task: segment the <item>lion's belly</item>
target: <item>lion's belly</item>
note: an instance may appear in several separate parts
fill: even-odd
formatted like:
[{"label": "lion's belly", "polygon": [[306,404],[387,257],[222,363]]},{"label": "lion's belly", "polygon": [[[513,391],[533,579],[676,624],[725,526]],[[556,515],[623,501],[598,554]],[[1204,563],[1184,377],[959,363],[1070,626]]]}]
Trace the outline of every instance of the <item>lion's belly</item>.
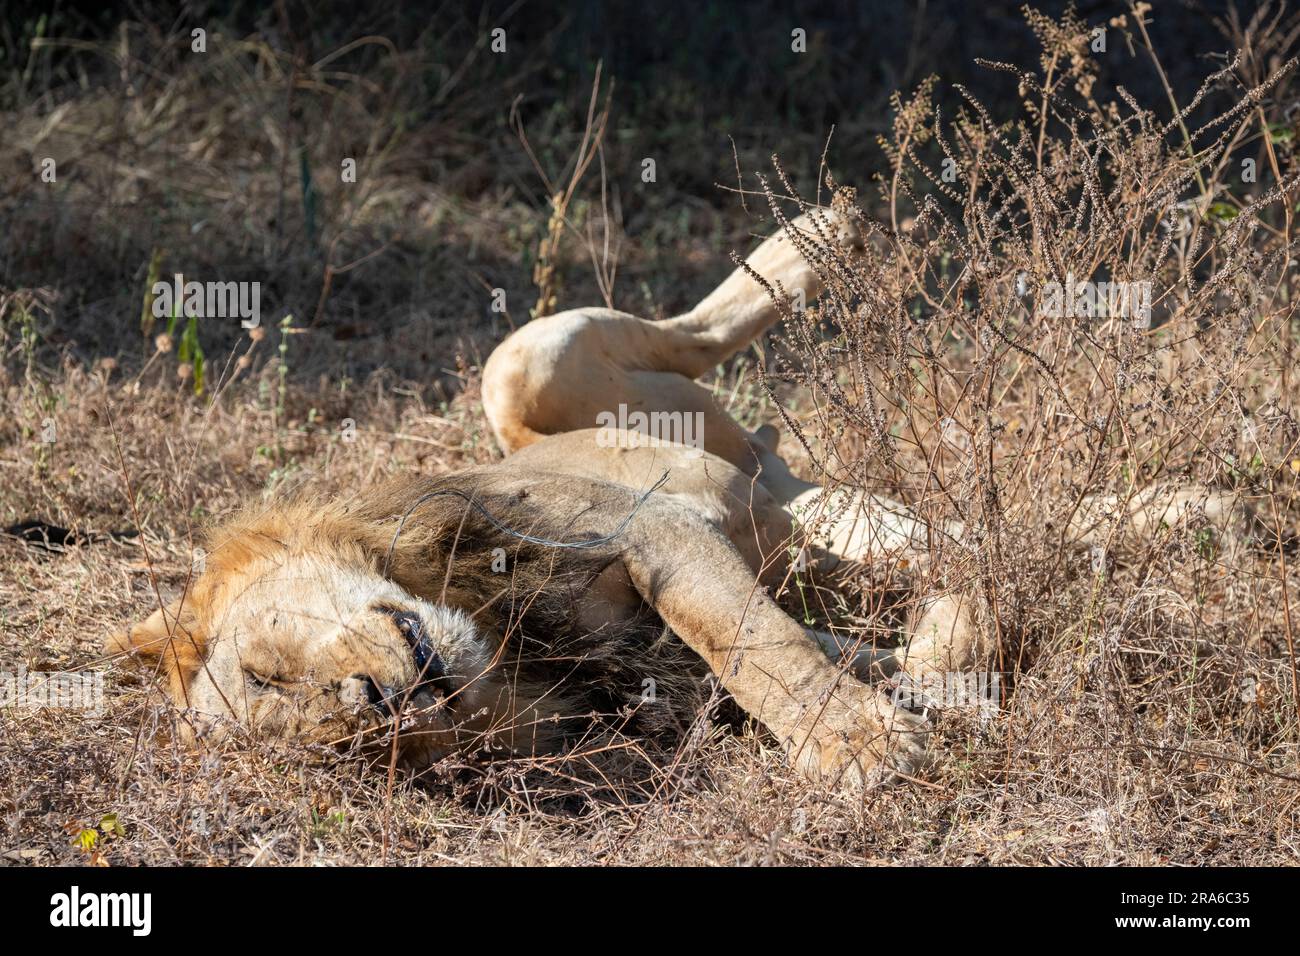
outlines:
[{"label": "lion's belly", "polygon": [[717,456],[686,446],[668,443],[649,445],[612,441],[597,428],[545,437],[493,467],[522,476],[544,472],[614,483],[640,495],[665,479],[653,494],[676,501],[703,516],[730,540],[753,570],[764,569],[763,584],[771,583],[784,573],[784,555],[794,526],[793,519],[762,484]]},{"label": "lion's belly", "polygon": [[645,437],[635,433],[609,433],[605,429],[595,428],[549,436],[509,457],[497,467],[523,471],[543,471],[612,482],[642,493],[666,475],[666,480],[655,494],[670,496],[702,513],[721,529],[739,522],[746,522],[751,511],[768,509],[776,503],[763,486],[721,458],[693,447],[673,443],[643,444]]}]

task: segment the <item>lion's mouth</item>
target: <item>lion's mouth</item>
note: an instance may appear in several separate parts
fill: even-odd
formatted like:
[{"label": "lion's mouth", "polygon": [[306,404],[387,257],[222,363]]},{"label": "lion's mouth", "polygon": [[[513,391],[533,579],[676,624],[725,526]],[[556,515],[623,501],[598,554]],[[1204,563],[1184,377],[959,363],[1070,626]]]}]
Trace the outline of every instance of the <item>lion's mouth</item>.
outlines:
[{"label": "lion's mouth", "polygon": [[[434,648],[425,622],[419,614],[410,610],[389,606],[382,606],[376,609],[391,618],[411,649],[417,671],[416,683],[399,691],[399,696],[413,698],[429,694],[441,701],[453,694],[457,688],[454,679],[449,675],[444,661]],[[392,694],[382,694],[383,699],[391,699]]]}]

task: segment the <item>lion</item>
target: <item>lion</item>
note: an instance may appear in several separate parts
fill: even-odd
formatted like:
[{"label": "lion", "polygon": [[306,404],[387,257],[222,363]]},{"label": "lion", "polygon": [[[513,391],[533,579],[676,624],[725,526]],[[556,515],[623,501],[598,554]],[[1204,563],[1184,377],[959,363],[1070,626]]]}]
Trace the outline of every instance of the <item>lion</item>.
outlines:
[{"label": "lion", "polygon": [[[552,426],[537,418],[511,420],[500,410],[550,400],[555,408],[600,393],[607,402],[638,405],[644,381],[605,382],[595,364],[561,350],[552,357],[577,364],[549,379],[529,377],[544,366],[527,333],[593,322],[597,335],[634,318],[607,310],[577,310],[534,322],[503,343],[484,369],[484,403],[507,457],[498,463],[437,478],[409,477],[334,500],[305,496],[247,512],[208,533],[206,567],[185,594],[107,643],[160,670],[167,693],[185,716],[184,733],[193,740],[219,736],[235,724],[259,733],[341,743],[382,728],[394,733],[403,763],[417,767],[465,751],[530,754],[552,751],[594,697],[634,699],[648,679],[686,708],[702,675],[711,674],[742,710],[770,732],[804,775],[856,788],[917,773],[926,761],[927,723],[866,682],[868,668],[890,654],[862,651],[844,667],[827,654],[839,648],[831,636],[805,629],[779,607],[766,590],[782,581],[799,549],[799,524],[746,453],[760,448],[770,474],[779,461],[761,437],[735,443],[737,426],[698,396],[688,374],[698,374],[769,326],[778,313],[745,267],[815,296],[820,283],[785,236],[771,237],[692,314],[662,325],[697,343],[697,363],[659,379],[661,402],[707,413],[703,449],[605,429]],[[669,357],[648,337],[640,366],[649,375]]]},{"label": "lion", "polygon": [[495,464],[439,478],[404,478],[351,497],[328,500],[305,498],[245,514],[212,533],[204,571],[187,594],[110,641],[111,650],[131,651],[164,671],[168,694],[187,716],[186,733],[194,739],[217,734],[231,721],[261,733],[340,743],[378,725],[395,724],[402,763],[419,767],[466,749],[526,755],[550,752],[563,741],[567,724],[592,706],[593,693],[632,698],[648,678],[664,689],[699,684],[682,655],[656,649],[661,620],[743,710],[770,731],[805,775],[855,786],[916,773],[925,760],[925,722],[829,659],[816,638],[783,611],[764,590],[782,576],[792,537],[791,517],[759,484],[718,457],[683,446],[601,447],[595,429],[550,436]]},{"label": "lion", "polygon": [[[694,380],[763,334],[782,313],[773,294],[815,298],[831,265],[820,249],[860,241],[846,217],[811,209],[761,244],[715,291],[685,315],[656,323],[610,309],[578,309],[535,320],[512,333],[490,356],[483,371],[483,406],[505,458],[442,477],[408,476],[332,499],[308,494],[241,514],[208,533],[206,567],[184,594],[107,643],[158,670],[190,740],[213,739],[234,728],[339,745],[378,740],[407,766],[424,768],[452,754],[529,755],[555,752],[595,710],[655,711],[657,721],[689,720],[708,675],[780,744],[794,767],[811,779],[857,789],[916,776],[929,763],[929,720],[894,703],[872,680],[878,676],[964,670],[989,651],[970,595],[957,591],[922,600],[899,648],[863,649],[798,624],[771,597],[799,559],[830,563],[903,553],[921,562],[935,536],[961,536],[959,525],[928,526],[901,504],[860,490],[830,489],[797,478],[779,455],[775,429],[746,432]],[[693,441],[673,441],[607,423],[616,408],[627,418],[690,414],[702,423]],[[642,706],[645,685],[658,687],[659,710]]]}]

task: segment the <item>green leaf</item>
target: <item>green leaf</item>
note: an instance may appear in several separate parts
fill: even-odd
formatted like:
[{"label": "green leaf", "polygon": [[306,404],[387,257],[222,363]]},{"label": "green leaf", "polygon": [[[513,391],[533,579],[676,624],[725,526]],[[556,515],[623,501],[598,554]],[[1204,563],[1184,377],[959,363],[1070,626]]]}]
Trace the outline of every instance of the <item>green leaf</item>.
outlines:
[{"label": "green leaf", "polygon": [[198,337],[198,316],[190,316],[180,341],[178,349],[178,361],[182,363],[190,363],[192,366],[195,395],[201,395],[204,387],[204,353]]},{"label": "green leaf", "polygon": [[1207,214],[1209,218],[1224,222],[1232,220],[1238,215],[1239,211],[1236,207],[1224,202],[1215,202],[1209,208]]},{"label": "green leaf", "polygon": [[167,332],[169,336],[174,334],[176,325],[181,313],[182,306],[182,302],[174,302],[171,314],[168,319]]}]

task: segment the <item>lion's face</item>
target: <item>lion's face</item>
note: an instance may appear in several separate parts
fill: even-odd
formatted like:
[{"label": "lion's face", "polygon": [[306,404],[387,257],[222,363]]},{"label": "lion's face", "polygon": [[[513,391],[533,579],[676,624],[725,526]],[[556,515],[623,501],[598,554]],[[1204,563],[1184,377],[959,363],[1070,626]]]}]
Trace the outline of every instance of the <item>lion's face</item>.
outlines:
[{"label": "lion's face", "polygon": [[388,749],[396,727],[402,760],[422,765],[469,744],[511,707],[508,695],[490,672],[494,648],[463,612],[415,596],[358,559],[288,547],[240,561],[216,560],[183,603],[155,615],[117,640],[117,646],[160,658],[171,677],[170,692],[177,706],[193,710],[196,735],[217,733],[232,719],[258,732],[342,744],[354,739]]}]

